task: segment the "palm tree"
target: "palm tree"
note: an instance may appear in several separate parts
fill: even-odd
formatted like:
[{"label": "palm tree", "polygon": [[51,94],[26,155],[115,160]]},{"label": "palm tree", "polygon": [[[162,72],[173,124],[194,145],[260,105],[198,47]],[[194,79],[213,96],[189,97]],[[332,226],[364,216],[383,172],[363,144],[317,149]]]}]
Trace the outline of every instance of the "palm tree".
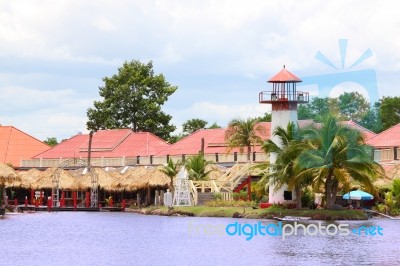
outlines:
[{"label": "palm tree", "polygon": [[175,164],[171,158],[169,158],[167,163],[164,167],[160,169],[160,171],[167,175],[170,179],[170,191],[173,192],[173,187],[174,189],[173,182],[173,178],[178,174],[178,170],[180,165],[180,163],[178,160]]},{"label": "palm tree", "polygon": [[305,135],[310,140],[309,145],[309,149],[303,151],[299,158],[299,165],[304,169],[303,174],[312,174],[314,188],[325,187],[326,209],[333,209],[335,203],[338,190],[340,184],[347,186],[349,182],[357,181],[372,192],[374,188],[371,182],[382,174],[382,168],[372,159],[370,147],[364,144],[363,138],[360,132],[342,125],[338,123],[335,117],[330,114],[323,118],[322,125],[318,128],[314,127],[305,130]]},{"label": "palm tree", "polygon": [[206,179],[208,175],[212,170],[206,171],[206,166],[210,164],[210,162],[205,160],[203,155],[204,154],[200,153],[198,155],[190,157],[186,160],[185,166],[187,171],[188,171],[189,179],[194,180],[202,180]]},{"label": "palm tree", "polygon": [[230,122],[227,129],[225,133],[225,140],[228,144],[228,153],[234,148],[239,147],[242,154],[244,147],[247,147],[247,159],[250,163],[251,146],[258,143],[262,143],[262,140],[258,133],[261,131],[261,127],[257,124],[258,120],[250,118],[246,120],[235,119]]},{"label": "palm tree", "polygon": [[273,179],[270,181],[275,184],[275,189],[280,189],[285,184],[287,184],[289,189],[293,189],[294,187],[296,198],[296,208],[301,210],[301,188],[310,184],[310,178],[305,172],[304,175],[301,168],[297,163],[297,159],[304,149],[306,145],[305,142],[303,132],[298,126],[291,122],[290,122],[285,130],[283,127],[278,127],[274,130],[273,135],[279,138],[280,145],[274,142],[270,139],[264,142],[262,149],[267,153],[276,153],[277,158],[274,164],[270,165],[272,171],[265,177]]}]

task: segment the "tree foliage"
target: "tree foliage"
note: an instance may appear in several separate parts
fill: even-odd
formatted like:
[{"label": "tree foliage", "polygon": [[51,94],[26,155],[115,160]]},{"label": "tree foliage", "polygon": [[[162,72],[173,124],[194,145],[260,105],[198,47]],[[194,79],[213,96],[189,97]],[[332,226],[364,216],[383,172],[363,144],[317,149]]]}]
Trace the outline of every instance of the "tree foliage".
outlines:
[{"label": "tree foliage", "polygon": [[252,146],[263,142],[260,136],[261,126],[257,125],[258,121],[257,119],[252,119],[250,118],[246,120],[235,119],[230,122],[227,129],[225,133],[225,139],[228,145],[228,152],[235,148],[239,148],[242,153],[245,146],[247,149],[247,160],[250,161],[251,147]]},{"label": "tree foliage", "polygon": [[123,66],[117,70],[119,72],[111,77],[103,77],[104,85],[99,88],[99,94],[103,99],[100,101],[94,101],[94,108],[89,108],[87,112],[88,118],[87,127],[91,130],[106,129],[125,128],[130,127],[135,131],[146,131],[151,132],[162,138],[167,139],[171,132],[175,130],[175,126],[170,124],[171,116],[166,114],[161,110],[161,106],[169,99],[167,98],[176,91],[177,87],[170,85],[162,74],[155,75],[153,69],[153,65],[151,61],[145,64],[135,60],[134,61],[124,62]]},{"label": "tree foliage", "polygon": [[381,118],[382,120],[383,130],[387,129],[399,123],[400,123],[400,97],[384,97],[381,99],[380,112]]},{"label": "tree foliage", "polygon": [[43,141],[43,142],[49,146],[53,147],[57,145],[58,143],[57,139],[54,137],[48,137],[47,139]]},{"label": "tree foliage", "polygon": [[173,184],[173,180],[174,178],[178,173],[181,163],[178,160],[175,164],[174,161],[170,158],[169,158],[167,163],[164,167],[160,169],[160,171],[167,175],[170,179],[170,184],[169,186],[172,193],[174,188]]},{"label": "tree foliage", "polygon": [[189,179],[194,180],[206,180],[209,174],[213,170],[206,171],[206,167],[211,163],[205,159],[203,154],[199,153],[198,155],[189,157],[186,161],[185,164],[186,170],[188,171]]},{"label": "tree foliage", "polygon": [[183,127],[183,132],[186,134],[191,134],[197,130],[205,128],[208,123],[207,121],[201,119],[195,118],[193,119],[188,120],[182,125]]},{"label": "tree foliage", "polygon": [[382,175],[382,169],[371,157],[371,151],[370,147],[364,144],[363,138],[360,132],[337,123],[337,119],[333,115],[329,115],[323,118],[320,128],[310,128],[305,130],[305,137],[310,140],[310,146],[301,153],[299,157],[299,165],[304,169],[304,174],[309,174],[313,176],[313,185],[315,190],[324,188],[326,200],[326,207],[333,210],[339,185],[343,186],[345,190],[349,190],[350,182],[355,181],[364,185],[367,190],[373,192],[372,180]]}]

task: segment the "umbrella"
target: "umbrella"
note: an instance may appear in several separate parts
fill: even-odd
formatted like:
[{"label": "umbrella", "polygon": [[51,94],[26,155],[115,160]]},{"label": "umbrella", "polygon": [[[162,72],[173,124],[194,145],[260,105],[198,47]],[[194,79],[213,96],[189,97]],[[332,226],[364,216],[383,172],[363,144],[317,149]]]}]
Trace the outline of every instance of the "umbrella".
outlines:
[{"label": "umbrella", "polygon": [[359,190],[355,190],[357,191],[350,191],[350,192],[343,195],[343,199],[349,200],[371,200],[375,197],[374,196],[366,192]]}]

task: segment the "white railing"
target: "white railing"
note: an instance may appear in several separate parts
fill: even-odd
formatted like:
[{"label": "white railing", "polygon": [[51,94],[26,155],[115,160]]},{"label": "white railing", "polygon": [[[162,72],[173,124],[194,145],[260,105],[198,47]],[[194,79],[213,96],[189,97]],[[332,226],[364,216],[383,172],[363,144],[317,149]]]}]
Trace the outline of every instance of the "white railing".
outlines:
[{"label": "white railing", "polygon": [[[105,158],[107,157],[99,158],[91,158],[91,162],[93,166],[102,167],[118,167],[130,165],[161,165],[166,164],[169,158],[175,162],[179,161],[181,162],[194,155],[175,155],[173,156],[151,156],[125,157]],[[42,158],[25,160],[21,160],[20,167],[26,167],[30,168],[39,167],[56,167],[63,161],[70,159],[86,159],[86,157],[77,157],[75,158],[64,158],[44,159]],[[205,154],[205,160],[215,163],[247,163],[247,154],[243,153],[244,154]],[[268,156],[264,153],[256,153],[255,158],[257,162],[262,162],[267,160]],[[253,152],[250,157],[253,161]]]},{"label": "white railing", "polygon": [[198,193],[197,189],[194,184],[192,180],[189,180],[189,182],[191,193],[193,200],[193,205],[196,206],[198,202]]},{"label": "white railing", "polygon": [[211,188],[211,192],[215,193],[219,193],[220,191],[219,187],[217,186],[214,180],[211,180],[210,182]]}]

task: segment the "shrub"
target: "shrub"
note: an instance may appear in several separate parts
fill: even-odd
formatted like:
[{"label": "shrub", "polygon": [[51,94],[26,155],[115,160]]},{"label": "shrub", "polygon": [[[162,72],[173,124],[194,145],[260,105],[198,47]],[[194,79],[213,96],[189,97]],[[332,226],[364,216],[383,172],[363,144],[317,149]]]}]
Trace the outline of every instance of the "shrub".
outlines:
[{"label": "shrub", "polygon": [[238,201],[240,198],[240,194],[236,192],[232,193],[232,196],[235,201]]},{"label": "shrub", "polygon": [[227,201],[216,200],[212,201],[209,201],[204,204],[205,206],[212,207],[248,207],[252,206],[252,203],[247,201]]},{"label": "shrub", "polygon": [[247,200],[248,196],[248,195],[247,191],[240,191],[240,199],[243,200]]},{"label": "shrub", "polygon": [[222,194],[218,192],[217,192],[213,194],[215,200],[222,200]]},{"label": "shrub", "polygon": [[264,203],[268,203],[269,200],[267,195],[265,195],[261,198],[261,202]]}]

